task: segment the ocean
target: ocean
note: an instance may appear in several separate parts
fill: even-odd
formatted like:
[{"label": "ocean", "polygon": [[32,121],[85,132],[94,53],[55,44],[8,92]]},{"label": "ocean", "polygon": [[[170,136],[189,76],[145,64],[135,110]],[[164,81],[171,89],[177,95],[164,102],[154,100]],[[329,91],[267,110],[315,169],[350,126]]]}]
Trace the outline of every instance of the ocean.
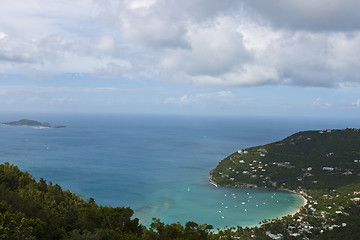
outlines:
[{"label": "ocean", "polygon": [[5,122],[26,118],[57,125],[66,125],[66,128],[37,128],[0,125],[0,162],[8,162],[19,166],[21,170],[30,172],[38,181],[41,177],[88,198],[93,197],[98,204],[116,206],[129,206],[134,210],[141,223],[148,226],[155,217],[166,223],[194,221],[200,224],[209,224],[221,229],[227,226],[253,226],[265,219],[280,217],[295,211],[301,206],[302,200],[299,196],[286,192],[256,189],[227,189],[215,187],[208,182],[209,173],[223,158],[240,149],[264,144],[280,140],[298,131],[354,127],[359,128],[359,119],[319,118],[242,117],[190,116],[164,116],[75,114],[71,115],[31,115],[2,114],[0,121]]}]

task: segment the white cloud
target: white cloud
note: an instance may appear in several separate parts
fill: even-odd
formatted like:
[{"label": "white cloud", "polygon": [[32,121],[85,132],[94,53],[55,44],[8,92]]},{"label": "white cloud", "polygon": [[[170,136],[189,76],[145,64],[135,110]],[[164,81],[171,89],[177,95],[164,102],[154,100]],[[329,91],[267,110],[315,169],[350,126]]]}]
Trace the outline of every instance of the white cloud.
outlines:
[{"label": "white cloud", "polygon": [[23,94],[27,93],[36,94],[43,94],[64,93],[68,93],[66,92],[73,93],[86,92],[90,93],[107,92],[115,92],[120,90],[116,88],[85,88],[63,87],[54,87],[32,86],[12,86],[0,85],[0,95],[4,95]]},{"label": "white cloud", "polygon": [[6,105],[10,105],[14,104],[16,100],[12,98],[10,99],[6,99],[3,103]]},{"label": "white cloud", "polygon": [[356,101],[351,104],[353,105],[351,106],[360,107],[360,99],[357,99]]},{"label": "white cloud", "polygon": [[229,91],[220,91],[218,92],[205,93],[191,94],[186,94],[178,98],[173,97],[165,99],[164,103],[167,104],[177,104],[181,105],[186,104],[192,104],[196,103],[199,104],[207,102],[217,102],[228,101],[234,97],[232,93]]},{"label": "white cloud", "polygon": [[100,68],[96,71],[99,76],[115,76],[113,77],[125,76],[132,68],[132,64],[126,61],[119,61],[119,60],[116,62],[110,62],[104,67]]},{"label": "white cloud", "polygon": [[241,33],[243,37],[243,43],[246,48],[250,51],[261,52],[266,50],[270,48],[272,44],[273,44],[281,40],[281,32],[275,30],[267,26],[262,25],[251,21],[244,21],[246,22],[240,24],[237,28],[237,32]]},{"label": "white cloud", "polygon": [[147,8],[151,7],[154,3],[156,3],[157,0],[129,0],[127,1],[126,2],[126,3],[130,9]]},{"label": "white cloud", "polygon": [[119,13],[120,25],[122,33],[127,40],[135,43],[139,45],[138,47],[150,48],[147,50],[151,50],[151,48],[159,49],[168,48],[183,48],[189,47],[183,38],[186,32],[184,24],[186,23],[173,22],[173,19],[168,16],[162,16],[157,15],[151,11],[147,13],[139,13],[135,11],[127,11],[120,14]]},{"label": "white cloud", "polygon": [[319,97],[319,98],[316,99],[312,104],[313,106],[321,108],[327,108],[331,107],[331,104],[324,102],[324,100],[323,99]]},{"label": "white cloud", "polygon": [[249,60],[249,54],[245,49],[242,42],[242,35],[234,31],[229,31],[234,25],[234,20],[226,17],[222,17],[214,20],[205,26],[199,26],[197,25],[190,27],[186,37],[187,42],[190,44],[190,49],[169,50],[167,55],[162,60],[162,67],[171,71],[182,71],[186,74],[192,76],[201,76],[203,75],[216,76],[230,71],[238,65],[241,65]]},{"label": "white cloud", "polygon": [[61,98],[53,98],[49,100],[50,104],[63,104],[74,103],[79,101],[78,99],[70,98],[63,97]]},{"label": "white cloud", "polygon": [[357,0],[319,0],[315,1],[311,0],[279,0],[275,1],[259,0],[244,0],[244,5],[254,10],[254,12],[271,22],[274,26],[283,28],[316,31],[337,31],[360,30],[360,16],[358,10],[360,7],[360,2]]},{"label": "white cloud", "polygon": [[64,4],[64,2],[60,0],[47,1],[41,0],[14,1],[10,0],[2,0],[1,3],[0,14],[2,17],[0,21],[1,31],[5,31],[9,35],[16,37],[34,38],[43,37],[54,33],[62,35],[80,35],[84,33],[83,31],[89,27],[86,24],[91,22],[98,13],[97,7],[92,0],[75,0],[70,4]]},{"label": "white cloud", "polygon": [[0,40],[1,40],[7,37],[6,33],[2,32],[0,32]]},{"label": "white cloud", "polygon": [[4,36],[0,41],[0,61],[10,62],[21,63],[28,63],[33,62],[35,61],[34,56],[39,56],[39,48],[34,44],[30,42],[21,41]]},{"label": "white cloud", "polygon": [[327,65],[331,68],[341,73],[346,76],[345,74],[354,74],[354,76],[348,76],[349,78],[360,77],[359,71],[352,71],[360,66],[360,55],[359,57],[360,49],[360,34],[352,34],[348,35],[343,33],[337,33],[330,36],[328,40],[328,51],[329,53],[327,61]]},{"label": "white cloud", "polygon": [[23,104],[27,105],[31,105],[37,102],[39,98],[37,97],[32,97],[25,99],[23,102]]},{"label": "white cloud", "polygon": [[226,73],[216,77],[210,75],[194,76],[189,76],[190,79],[197,84],[202,85],[215,85],[238,86],[251,86],[263,84],[268,84],[277,81],[278,75],[275,69],[254,65],[244,65],[242,68],[236,69],[232,72]]},{"label": "white cloud", "polygon": [[181,81],[204,85],[237,86],[252,86],[273,84],[329,87],[360,86],[360,16],[358,12],[360,2],[356,0],[324,0],[314,1],[308,0],[280,1],[250,0],[239,1],[231,0],[198,0],[188,1],[166,0],[127,0],[119,1],[111,0],[96,2],[89,0],[76,0],[68,5],[59,0],[49,2],[42,0],[30,0],[25,3],[8,0],[4,0],[0,13],[0,73],[10,73],[14,74],[34,72],[52,74],[75,72],[122,78],[160,79],[164,81]]}]

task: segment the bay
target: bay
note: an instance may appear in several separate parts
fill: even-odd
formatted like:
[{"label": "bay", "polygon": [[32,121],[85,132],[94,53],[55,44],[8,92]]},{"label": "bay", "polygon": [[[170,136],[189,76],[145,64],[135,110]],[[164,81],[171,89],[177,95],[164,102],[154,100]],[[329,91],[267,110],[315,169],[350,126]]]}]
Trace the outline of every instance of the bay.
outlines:
[{"label": "bay", "polygon": [[[43,178],[61,185],[65,189],[82,194],[86,198],[94,198],[98,204],[116,206],[128,206],[135,210],[135,216],[139,218],[142,224],[149,225],[154,216],[167,223],[193,221],[201,224],[211,224],[218,228],[229,226],[253,226],[263,219],[276,218],[295,211],[301,206],[303,200],[296,195],[284,192],[256,189],[230,189],[216,188],[208,182],[209,171],[228,155],[240,149],[276,141],[301,130],[359,127],[357,119],[325,118],[237,117],[195,116],[153,116],[131,115],[35,115],[26,118],[49,122],[53,125],[66,125],[66,128],[37,129],[30,127],[19,127],[0,125],[0,152],[1,162],[10,162],[31,173],[38,179]],[[17,120],[24,116],[14,114],[2,114],[1,122]]]}]

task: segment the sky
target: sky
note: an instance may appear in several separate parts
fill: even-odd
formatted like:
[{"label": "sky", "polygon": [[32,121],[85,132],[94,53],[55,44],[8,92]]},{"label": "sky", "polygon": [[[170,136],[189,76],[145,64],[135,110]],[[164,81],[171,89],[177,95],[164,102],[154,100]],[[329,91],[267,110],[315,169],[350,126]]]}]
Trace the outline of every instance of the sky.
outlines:
[{"label": "sky", "polygon": [[0,113],[28,113],[32,112],[61,113],[179,114],[208,115],[325,116],[360,117],[360,0],[194,0],[188,1],[168,0],[74,0],[69,2],[57,0],[0,0]]}]

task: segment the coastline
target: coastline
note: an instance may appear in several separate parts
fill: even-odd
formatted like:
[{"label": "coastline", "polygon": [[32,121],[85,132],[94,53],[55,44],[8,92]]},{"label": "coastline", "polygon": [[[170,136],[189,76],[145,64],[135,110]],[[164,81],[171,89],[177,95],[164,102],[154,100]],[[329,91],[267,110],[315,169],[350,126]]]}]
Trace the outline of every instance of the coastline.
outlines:
[{"label": "coastline", "polygon": [[[279,218],[281,219],[285,217],[289,216],[293,217],[301,211],[303,207],[304,207],[308,204],[308,200],[300,193],[292,191],[293,190],[283,189],[275,189],[263,188],[259,188],[257,189],[266,190],[284,191],[290,193],[295,194],[301,198],[302,199],[302,203],[300,207],[296,210],[292,212],[282,215]],[[248,226],[245,227],[249,228],[254,228],[259,227],[263,225],[263,223],[259,224],[260,223],[252,225]],[[223,230],[221,229],[214,230],[216,229],[214,229],[210,232],[217,234],[221,231]],[[213,185],[216,185],[216,187],[228,188],[232,188],[230,187],[226,187],[220,186],[213,182],[214,183],[209,182]],[[235,229],[231,230],[231,231],[235,233],[237,230],[235,226]],[[237,188],[239,187],[235,187],[233,188]],[[245,187],[244,189],[246,189]],[[276,219],[275,217],[274,219]]]},{"label": "coastline", "polygon": [[289,192],[293,193],[302,198],[303,203],[302,204],[298,210],[290,213],[286,215],[289,215],[293,217],[294,216],[295,216],[298,212],[299,214],[302,209],[303,208],[308,204],[308,200],[301,194],[296,192],[297,193],[295,193],[291,191]]},{"label": "coastline", "polygon": [[[265,190],[274,191],[282,191],[294,194],[301,198],[302,199],[302,203],[300,207],[299,205],[299,208],[289,213],[285,214],[279,217],[282,218],[288,216],[292,216],[292,217],[299,213],[302,209],[303,208],[308,204],[308,200],[306,198],[301,192],[297,192],[293,190],[287,189],[267,188],[251,187],[252,188],[247,187],[231,186],[222,186],[214,182],[212,179],[211,172],[209,178],[209,183],[217,188],[221,187],[222,188],[230,188],[228,189],[234,188],[253,189]],[[255,224],[257,225],[249,226],[247,227],[251,228],[260,226],[263,224]]]}]

